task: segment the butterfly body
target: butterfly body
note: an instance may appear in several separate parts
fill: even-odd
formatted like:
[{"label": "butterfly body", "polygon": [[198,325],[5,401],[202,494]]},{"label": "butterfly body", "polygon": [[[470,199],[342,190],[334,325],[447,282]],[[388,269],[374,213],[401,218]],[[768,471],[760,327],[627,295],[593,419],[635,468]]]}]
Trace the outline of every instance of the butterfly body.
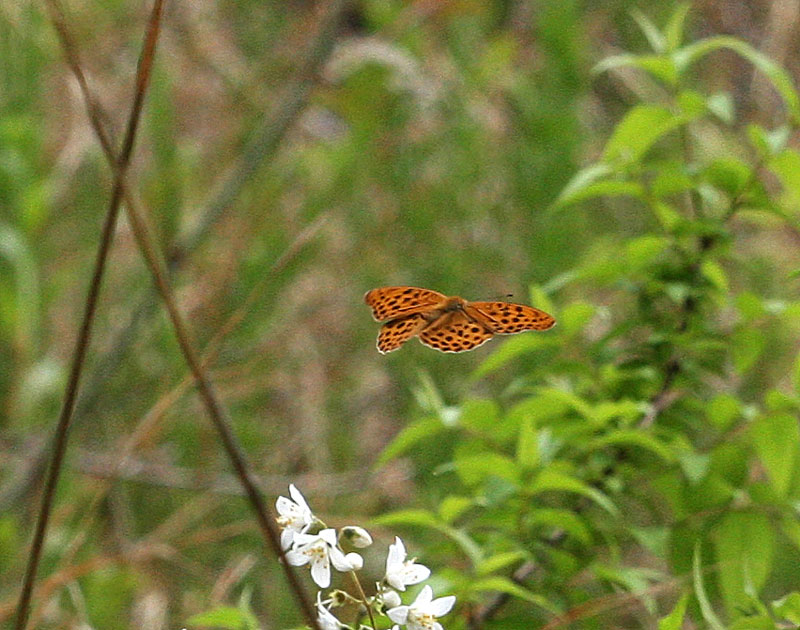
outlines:
[{"label": "butterfly body", "polygon": [[530,306],[499,301],[489,302],[470,302],[457,296],[449,297],[435,291],[413,287],[400,286],[374,289],[365,295],[365,302],[371,307],[376,320],[385,322],[379,334],[377,345],[380,352],[385,353],[395,350],[412,337],[417,336],[423,344],[445,352],[459,352],[473,349],[486,342],[495,334],[511,334],[528,330],[547,330],[556,323],[550,315]]}]

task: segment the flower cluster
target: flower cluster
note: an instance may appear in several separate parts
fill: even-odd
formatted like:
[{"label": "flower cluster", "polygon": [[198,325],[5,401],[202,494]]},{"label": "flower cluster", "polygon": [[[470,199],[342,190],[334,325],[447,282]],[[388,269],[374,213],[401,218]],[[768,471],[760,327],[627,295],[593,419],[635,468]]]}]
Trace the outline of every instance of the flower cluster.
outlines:
[{"label": "flower cluster", "polygon": [[[431,587],[426,585],[410,605],[403,605],[400,594],[409,586],[422,582],[430,576],[430,569],[412,559],[408,559],[405,546],[398,536],[389,546],[384,577],[376,585],[375,595],[369,597],[363,596],[363,589],[359,586],[360,597],[356,597],[337,589],[328,598],[324,598],[321,591],[317,593],[318,624],[322,630],[353,630],[353,626],[343,623],[331,612],[332,608],[349,603],[358,603],[365,607],[372,621],[374,612],[386,616],[394,623],[393,630],[442,630],[442,625],[435,619],[449,613],[455,602],[455,596],[450,596],[434,599]],[[303,496],[294,485],[289,485],[290,498],[278,497],[276,507],[279,515],[277,521],[281,529],[281,542],[287,562],[294,566],[309,565],[312,579],[322,589],[327,589],[331,582],[331,565],[339,572],[351,572],[357,581],[356,572],[363,567],[363,558],[356,552],[345,553],[341,546],[342,541],[355,548],[364,548],[372,544],[372,538],[366,530],[357,526],[343,527],[338,534],[314,515]]]}]

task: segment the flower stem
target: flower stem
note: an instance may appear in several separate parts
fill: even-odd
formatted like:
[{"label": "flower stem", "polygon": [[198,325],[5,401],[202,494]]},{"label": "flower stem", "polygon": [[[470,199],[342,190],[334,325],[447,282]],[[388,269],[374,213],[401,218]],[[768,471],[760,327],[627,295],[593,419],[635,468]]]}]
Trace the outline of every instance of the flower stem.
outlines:
[{"label": "flower stem", "polygon": [[357,575],[355,571],[350,571],[350,574],[355,585],[360,595],[361,600],[367,611],[373,630],[377,630],[376,624],[371,607],[367,601],[366,595],[361,585]]}]

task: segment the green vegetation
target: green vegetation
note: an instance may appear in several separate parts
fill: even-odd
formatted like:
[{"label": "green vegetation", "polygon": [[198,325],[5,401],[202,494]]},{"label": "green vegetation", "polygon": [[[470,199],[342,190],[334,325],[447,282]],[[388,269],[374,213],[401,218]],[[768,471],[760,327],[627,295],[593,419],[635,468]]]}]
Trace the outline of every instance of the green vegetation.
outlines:
[{"label": "green vegetation", "polygon": [[[556,628],[786,628],[800,624],[800,249],[800,151],[796,147],[800,101],[791,72],[797,60],[723,33],[711,9],[666,3],[644,13],[626,0],[592,8],[573,1],[434,3],[367,0],[352,5],[334,29],[305,3],[246,2],[169,6],[129,180],[170,261],[179,303],[269,504],[294,482],[330,527],[357,524],[368,528],[376,544],[364,551],[366,586],[381,579],[381,559],[399,531],[411,555],[432,569],[432,590],[457,596],[455,608],[439,621],[449,630]],[[265,545],[187,369],[129,228],[120,219],[34,597],[31,628],[289,628],[303,624],[277,562]],[[0,628],[10,627],[26,564],[48,443],[58,414],[112,180],[46,12],[24,3],[0,11],[0,260]],[[436,353],[414,341],[384,357],[373,346],[378,330],[361,298],[366,290],[395,283],[421,286],[473,300],[512,297],[555,315],[555,329],[494,339],[471,353]],[[66,16],[85,68],[118,137],[122,137],[146,15],[143,8],[108,3],[72,7]],[[351,624],[356,610],[336,615]]]}]

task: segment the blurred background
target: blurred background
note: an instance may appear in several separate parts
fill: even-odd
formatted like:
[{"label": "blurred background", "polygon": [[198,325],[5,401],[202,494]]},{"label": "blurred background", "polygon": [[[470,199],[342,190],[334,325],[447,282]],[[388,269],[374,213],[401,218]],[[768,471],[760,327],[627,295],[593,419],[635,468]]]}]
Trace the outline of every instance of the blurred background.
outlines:
[{"label": "blurred background", "polygon": [[[405,457],[373,470],[382,448],[420,411],[419,398],[434,387],[445,404],[457,404],[465,395],[501,396],[515,386],[516,372],[506,368],[478,380],[473,372],[506,340],[496,339],[473,352],[447,356],[413,342],[384,357],[374,347],[378,329],[362,299],[365,291],[379,286],[408,283],[475,300],[507,297],[527,303],[546,286],[556,317],[562,299],[548,283],[591,255],[600,244],[609,249],[647,230],[650,219],[633,203],[616,198],[555,212],[551,204],[578,169],[597,157],[620,115],[652,88],[639,72],[592,74],[592,66],[608,55],[648,47],[630,12],[637,8],[661,25],[676,8],[673,2],[367,0],[342,3],[271,0],[168,2],[130,179],[172,265],[174,284],[199,349],[214,349],[210,371],[270,502],[293,481],[332,525],[361,524],[386,509],[436,504],[425,492],[439,453],[432,443],[421,467]],[[88,617],[97,628],[145,627],[149,614],[176,624],[215,603],[235,601],[243,575],[256,587],[255,601],[272,601],[282,582],[266,554],[218,439],[187,378],[186,367],[125,219],[120,217],[42,567],[42,591],[33,615],[43,627],[75,627]],[[0,441],[0,622],[10,620],[24,566],[48,441],[55,423],[110,191],[110,174],[51,25],[40,3],[2,1],[0,5]],[[86,72],[118,138],[122,137],[149,3],[70,1],[64,7]],[[688,37],[730,34],[747,41],[797,76],[800,3],[792,0],[708,0],[691,3]],[[781,107],[773,91],[740,57],[720,52],[699,66],[705,89],[731,91],[741,122],[771,123]],[[752,262],[751,283],[766,282],[775,266],[797,267],[797,239],[777,228],[736,234]],[[277,628],[294,614],[287,600],[258,612]],[[600,290],[581,297],[614,313],[616,295]],[[540,368],[531,357],[518,367],[529,375]]]}]

